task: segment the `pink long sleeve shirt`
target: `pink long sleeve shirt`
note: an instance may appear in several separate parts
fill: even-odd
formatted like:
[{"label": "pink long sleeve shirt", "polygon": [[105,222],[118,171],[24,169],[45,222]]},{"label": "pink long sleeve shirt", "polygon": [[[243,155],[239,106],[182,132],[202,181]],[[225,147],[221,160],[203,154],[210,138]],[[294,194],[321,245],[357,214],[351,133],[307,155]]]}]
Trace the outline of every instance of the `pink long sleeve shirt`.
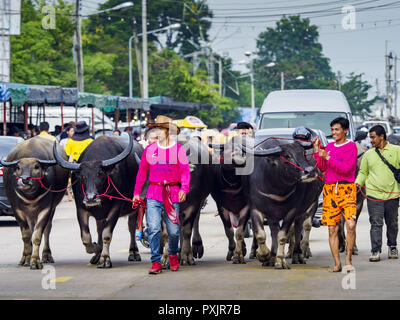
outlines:
[{"label": "pink long sleeve shirt", "polygon": [[341,145],[337,146],[335,142],[329,143],[326,147],[326,152],[330,155],[330,159],[328,161],[324,159],[319,157],[318,153],[314,153],[314,156],[317,163],[318,168],[325,173],[325,184],[333,184],[340,181],[346,181],[352,183],[355,181],[356,176],[357,154],[357,147],[355,143],[351,141],[349,141]]},{"label": "pink long sleeve shirt", "polygon": [[157,141],[145,148],[140,163],[134,191],[134,195],[140,195],[142,189],[147,177],[147,173],[149,170],[149,180],[150,184],[147,191],[146,197],[159,201],[163,201],[162,195],[163,187],[156,184],[166,181],[169,183],[181,183],[181,188],[177,185],[171,185],[170,188],[171,198],[172,202],[179,202],[179,191],[183,191],[186,195],[189,191],[190,177],[190,169],[185,149],[180,144],[176,143],[169,147],[160,147]]}]

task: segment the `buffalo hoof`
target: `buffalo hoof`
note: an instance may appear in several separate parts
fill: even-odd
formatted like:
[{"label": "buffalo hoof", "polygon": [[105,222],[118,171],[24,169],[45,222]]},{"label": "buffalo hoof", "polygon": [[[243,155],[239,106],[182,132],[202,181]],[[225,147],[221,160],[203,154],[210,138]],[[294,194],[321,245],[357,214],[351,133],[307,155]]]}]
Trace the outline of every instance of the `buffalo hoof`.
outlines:
[{"label": "buffalo hoof", "polygon": [[271,259],[271,255],[268,251],[268,254],[262,255],[257,251],[256,256],[259,261],[263,263],[263,262],[267,262]]},{"label": "buffalo hoof", "polygon": [[308,259],[313,256],[312,255],[310,248],[308,244],[303,244],[302,246],[301,244],[301,248],[304,258],[307,259]]},{"label": "buffalo hoof", "polygon": [[249,258],[250,259],[256,259],[256,252],[252,250],[250,253]]},{"label": "buffalo hoof", "polygon": [[111,260],[109,256],[102,256],[101,255],[100,260],[97,265],[97,268],[112,268],[112,265]]},{"label": "buffalo hoof", "polygon": [[91,258],[90,263],[90,264],[95,265],[99,262],[101,254],[101,252],[100,252],[96,254]]},{"label": "buffalo hoof", "polygon": [[275,265],[276,258],[275,256],[271,256],[270,260],[263,262],[262,265],[264,267],[274,267]]},{"label": "buffalo hoof", "polygon": [[41,263],[39,258],[37,258],[31,257],[30,262],[30,269],[33,270],[39,270],[43,268],[43,267],[42,263]]},{"label": "buffalo hoof", "polygon": [[140,252],[132,252],[134,253],[130,253],[128,257],[128,261],[141,261],[141,257],[139,253]]},{"label": "buffalo hoof", "polygon": [[25,256],[26,255],[22,256],[22,257],[19,263],[20,266],[28,267],[30,266],[30,262],[31,256],[29,255]]},{"label": "buffalo hoof", "polygon": [[283,258],[281,258],[277,257],[276,260],[275,265],[275,269],[290,269],[290,268],[285,259]]},{"label": "buffalo hoof", "polygon": [[202,258],[202,257],[204,253],[204,247],[202,243],[203,242],[198,242],[200,243],[193,243],[192,245],[192,249],[193,257],[198,259]]},{"label": "buffalo hoof", "polygon": [[234,256],[233,259],[233,264],[246,264],[246,263],[243,256]]},{"label": "buffalo hoof", "polygon": [[233,253],[234,255],[233,251],[228,251],[226,258],[227,261],[232,261]]},{"label": "buffalo hoof", "polygon": [[168,269],[169,267],[169,256],[166,254],[164,254],[161,259],[162,268],[164,269]]},{"label": "buffalo hoof", "polygon": [[354,245],[352,255],[358,255],[359,253],[358,249],[356,245]]},{"label": "buffalo hoof", "polygon": [[191,266],[196,265],[195,260],[192,258],[188,258],[186,259],[182,259],[180,262],[181,265],[187,265]]},{"label": "buffalo hoof", "polygon": [[345,246],[341,245],[339,248],[339,252],[341,253],[345,252],[346,249]]},{"label": "buffalo hoof", "polygon": [[292,257],[292,264],[306,264],[306,263],[302,254],[300,253],[294,253]]},{"label": "buffalo hoof", "polygon": [[54,260],[51,253],[45,253],[43,254],[42,255],[42,263],[46,263],[46,264],[50,263],[54,263]]}]

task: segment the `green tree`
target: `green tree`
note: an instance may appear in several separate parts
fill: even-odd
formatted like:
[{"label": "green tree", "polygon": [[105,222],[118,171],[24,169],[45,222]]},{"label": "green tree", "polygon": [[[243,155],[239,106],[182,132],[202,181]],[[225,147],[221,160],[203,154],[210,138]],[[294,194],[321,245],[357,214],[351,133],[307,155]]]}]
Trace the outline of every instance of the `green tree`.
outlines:
[{"label": "green tree", "polygon": [[225,97],[220,96],[218,90],[217,85],[211,86],[208,84],[208,80],[205,74],[200,72],[193,77],[190,73],[192,66],[188,63],[180,59],[178,55],[172,51],[165,49],[152,56],[151,71],[153,75],[150,79],[153,89],[152,96],[163,95],[172,97],[177,101],[188,101],[214,105],[213,110],[202,110],[198,111],[193,114],[201,119],[210,127],[225,127],[230,123],[234,122],[238,116],[237,103],[235,100]]},{"label": "green tree", "polygon": [[22,0],[22,9],[21,35],[11,37],[11,80],[14,82],[68,86],[75,86],[75,70],[72,58],[72,46],[73,26],[70,17],[71,5],[62,0],[59,0],[57,5],[56,28],[47,30],[42,27],[42,19],[44,16],[41,12],[41,8],[45,5],[45,1]]},{"label": "green tree", "polygon": [[[161,28],[176,23],[181,23],[181,27],[174,32],[170,31],[165,31],[155,34],[148,35],[148,41],[153,42],[157,42],[159,46],[163,47],[159,36],[167,34],[166,47],[170,49],[179,49],[183,55],[196,49],[193,44],[199,45],[201,40],[208,41],[208,32],[211,26],[210,18],[213,16],[205,0],[183,0],[175,3],[168,1],[147,1],[147,30],[149,31]],[[142,23],[142,14],[141,1],[135,1],[133,7],[125,10],[121,10],[111,11],[91,16],[88,28],[90,32],[95,32],[99,26],[103,26],[105,34],[115,37],[120,38],[126,45],[129,38],[132,35],[133,23],[137,24],[138,33],[141,33]],[[102,10],[114,7],[122,2],[119,0],[108,0],[98,8]],[[173,33],[177,34],[175,40],[173,38]]]},{"label": "green tree", "polygon": [[356,74],[352,72],[351,74],[347,76],[347,81],[341,86],[341,90],[345,96],[350,106],[351,110],[354,115],[366,116],[371,112],[370,107],[377,101],[378,97],[376,95],[373,99],[368,99],[368,92],[372,87],[368,82],[362,79],[362,74]]},{"label": "green tree", "polygon": [[[262,92],[267,93],[272,90],[279,90],[281,81],[281,72],[284,72],[285,84],[285,89],[302,88],[327,88],[333,88],[335,76],[329,64],[329,59],[324,56],[322,52],[322,46],[318,41],[319,33],[316,25],[311,25],[309,19],[303,19],[298,16],[292,16],[288,17],[284,17],[276,23],[276,28],[268,28],[257,37],[257,56],[254,60],[255,80],[256,87]],[[300,75],[304,76],[303,80],[294,81],[295,78]],[[276,66],[268,68],[267,65],[274,61]]]}]

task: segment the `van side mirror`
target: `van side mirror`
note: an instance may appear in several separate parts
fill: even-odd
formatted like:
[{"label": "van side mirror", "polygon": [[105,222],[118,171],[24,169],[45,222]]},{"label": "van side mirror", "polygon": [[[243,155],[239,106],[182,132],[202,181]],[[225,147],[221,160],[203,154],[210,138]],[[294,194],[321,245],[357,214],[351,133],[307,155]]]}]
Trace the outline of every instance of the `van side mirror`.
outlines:
[{"label": "van side mirror", "polygon": [[362,131],[360,130],[356,132],[355,141],[355,142],[359,142],[365,139],[366,137],[367,139],[368,133],[369,132]]}]

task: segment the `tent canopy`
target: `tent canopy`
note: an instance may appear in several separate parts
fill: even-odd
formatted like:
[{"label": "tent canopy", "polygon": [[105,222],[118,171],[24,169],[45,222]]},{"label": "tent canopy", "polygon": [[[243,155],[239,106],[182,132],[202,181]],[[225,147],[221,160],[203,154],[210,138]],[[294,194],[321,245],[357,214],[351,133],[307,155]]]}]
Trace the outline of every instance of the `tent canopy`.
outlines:
[{"label": "tent canopy", "polygon": [[79,93],[78,104],[80,106],[87,105],[87,106],[91,105],[99,109],[103,109],[107,112],[114,111],[117,107],[121,109],[143,109],[141,110],[149,111],[148,101],[145,99],[134,98],[113,96],[89,93]]},{"label": "tent canopy", "polygon": [[10,92],[13,105],[20,106],[26,102],[30,104],[57,104],[63,103],[67,105],[74,105],[78,100],[78,90],[75,88],[65,88],[58,86],[36,85],[28,85],[16,83],[10,83],[4,82],[0,84],[7,86]]},{"label": "tent canopy", "polygon": [[213,105],[194,102],[180,102],[174,101],[174,99],[170,97],[157,96],[149,99],[151,105],[150,107],[152,111],[158,111],[162,112],[169,111],[188,111],[207,110],[211,110],[213,107]]}]

